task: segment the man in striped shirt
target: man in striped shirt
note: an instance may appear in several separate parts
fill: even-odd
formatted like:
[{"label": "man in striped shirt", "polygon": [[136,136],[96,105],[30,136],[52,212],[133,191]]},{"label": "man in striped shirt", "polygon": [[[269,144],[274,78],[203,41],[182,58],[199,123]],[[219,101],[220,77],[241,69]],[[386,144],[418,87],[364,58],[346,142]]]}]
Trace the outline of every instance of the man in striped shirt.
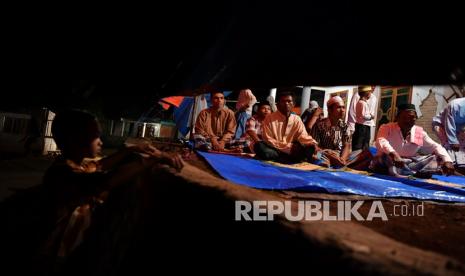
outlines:
[{"label": "man in striped shirt", "polygon": [[335,96],[330,99],[327,103],[328,113],[328,117],[320,120],[313,126],[310,133],[314,139],[318,142],[317,157],[316,164],[323,165],[329,167],[342,167],[346,166],[358,169],[366,169],[368,166],[371,159],[370,156],[369,151],[362,151],[362,150],[351,152],[351,137],[349,127],[344,121],[345,109],[345,104],[341,97]]}]

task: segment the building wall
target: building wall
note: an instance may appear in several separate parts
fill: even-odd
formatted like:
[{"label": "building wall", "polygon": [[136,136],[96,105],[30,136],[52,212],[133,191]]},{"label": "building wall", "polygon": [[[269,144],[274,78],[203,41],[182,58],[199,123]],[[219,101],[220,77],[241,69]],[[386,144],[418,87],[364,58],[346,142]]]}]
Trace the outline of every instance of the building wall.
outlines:
[{"label": "building wall", "polygon": [[449,102],[456,97],[451,95],[455,94],[450,85],[443,85],[435,86],[429,85],[431,86],[413,86],[412,99],[412,103],[416,105],[417,111],[419,117],[416,124],[424,128],[424,129],[433,140],[439,142],[438,137],[433,133],[431,128],[432,118],[436,115],[440,113],[448,105],[446,99],[449,99]]},{"label": "building wall", "polygon": [[24,114],[4,112],[0,112],[0,154],[4,153],[23,153],[25,150],[24,145],[27,134],[29,121],[31,120],[31,114]]},{"label": "building wall", "polygon": [[328,114],[326,104],[327,102],[330,98],[332,93],[334,93],[342,91],[348,91],[347,99],[346,112],[346,116],[345,120],[347,120],[348,114],[347,109],[349,105],[354,92],[356,92],[357,88],[357,86],[336,86],[332,87],[322,88],[326,91],[325,96],[323,109],[325,118]]},{"label": "building wall", "polygon": [[[57,151],[57,147],[52,137],[51,131],[51,127],[55,114],[51,111],[45,108],[38,110],[32,110],[32,114],[6,113],[0,113],[0,152],[25,153],[25,147],[26,139],[32,136],[33,137],[37,136],[33,141],[29,148],[34,152],[46,155],[46,154]],[[32,123],[37,124],[37,128],[38,133],[32,132],[30,128]],[[7,124],[7,119],[9,123],[9,127]]]},{"label": "building wall", "polygon": [[[435,98],[438,104],[436,108],[436,114],[439,114],[447,105],[446,98],[448,98],[454,94],[454,92],[450,86],[446,85],[443,85],[439,86],[431,86],[431,91],[435,94]],[[453,99],[454,97],[450,99],[449,100],[449,101]]]},{"label": "building wall", "polygon": [[436,114],[436,108],[438,104],[434,95],[434,93],[429,93],[429,94],[422,103],[419,107],[421,111],[421,117],[420,115],[415,124],[422,127],[428,134],[431,138],[437,142],[439,142],[439,140],[435,134],[433,133],[431,125],[432,121],[432,119]]},{"label": "building wall", "polygon": [[44,139],[43,144],[43,149],[42,154],[46,155],[50,153],[58,151],[57,145],[56,144],[52,136],[51,128],[52,126],[53,121],[55,117],[55,113],[49,110],[46,111],[46,116],[47,120],[45,124],[44,136],[43,139]]}]

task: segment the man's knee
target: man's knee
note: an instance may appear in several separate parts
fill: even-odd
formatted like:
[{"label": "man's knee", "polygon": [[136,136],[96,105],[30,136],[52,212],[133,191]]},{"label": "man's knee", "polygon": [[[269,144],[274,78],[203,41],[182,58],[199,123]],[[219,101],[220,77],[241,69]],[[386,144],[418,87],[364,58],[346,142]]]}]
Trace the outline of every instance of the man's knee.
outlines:
[{"label": "man's knee", "polygon": [[293,143],[291,151],[291,155],[292,159],[296,162],[300,162],[306,159],[306,160],[310,162],[313,160],[313,156],[315,152],[315,146],[313,145],[302,145],[299,143]]},{"label": "man's knee", "polygon": [[278,158],[279,156],[278,152],[274,149],[267,145],[265,142],[261,141],[254,144],[254,150],[256,154],[259,159],[268,160],[274,160]]}]

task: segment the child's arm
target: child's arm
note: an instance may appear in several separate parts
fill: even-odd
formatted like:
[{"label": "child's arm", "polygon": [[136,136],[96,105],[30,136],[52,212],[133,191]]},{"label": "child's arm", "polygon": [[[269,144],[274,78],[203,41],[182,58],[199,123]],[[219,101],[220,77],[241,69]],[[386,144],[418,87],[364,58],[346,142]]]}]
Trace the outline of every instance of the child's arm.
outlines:
[{"label": "child's arm", "polygon": [[181,157],[177,154],[171,155],[164,152],[158,151],[160,156],[156,157],[143,158],[140,160],[133,161],[123,165],[119,166],[107,183],[107,188],[110,189],[114,187],[118,186],[132,179],[140,173],[155,166],[157,164],[161,163],[169,165],[174,168],[180,171],[184,165]]},{"label": "child's arm", "polygon": [[140,153],[150,155],[155,152],[160,151],[148,144],[139,144],[129,145],[125,144],[125,147],[117,152],[109,156],[104,158],[99,161],[100,169],[104,171],[110,170],[119,164],[132,153]]}]

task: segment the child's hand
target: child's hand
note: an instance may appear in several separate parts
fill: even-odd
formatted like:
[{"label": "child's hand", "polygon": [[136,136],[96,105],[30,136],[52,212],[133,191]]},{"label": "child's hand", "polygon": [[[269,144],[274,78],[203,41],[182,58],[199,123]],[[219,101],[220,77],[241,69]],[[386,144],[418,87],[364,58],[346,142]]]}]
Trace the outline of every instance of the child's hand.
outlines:
[{"label": "child's hand", "polygon": [[170,154],[163,152],[162,151],[162,155],[160,161],[161,162],[171,166],[172,167],[179,171],[183,168],[184,164],[182,159],[180,155],[178,154]]},{"label": "child's hand", "polygon": [[322,113],[323,115],[323,109],[319,107],[314,111],[314,112],[312,116],[312,117],[316,117],[318,118]]},{"label": "child's hand", "polygon": [[135,152],[144,154],[149,155],[149,158],[144,158],[143,162],[144,162],[145,166],[149,166],[149,167],[154,165],[158,162],[169,165],[179,171],[183,168],[184,164],[182,159],[179,154],[170,154],[161,151],[149,144],[145,143],[141,144],[126,145],[126,149],[131,152]]}]

